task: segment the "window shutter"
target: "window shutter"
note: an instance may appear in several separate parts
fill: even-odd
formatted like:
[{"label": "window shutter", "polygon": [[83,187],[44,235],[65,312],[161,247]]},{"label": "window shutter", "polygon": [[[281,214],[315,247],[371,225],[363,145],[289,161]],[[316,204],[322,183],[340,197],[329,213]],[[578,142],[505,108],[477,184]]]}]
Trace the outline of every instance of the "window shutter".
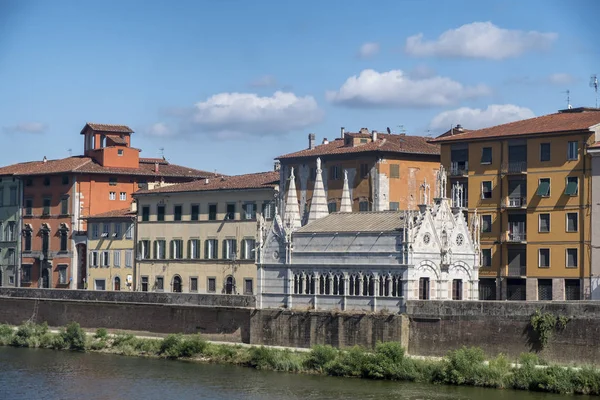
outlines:
[{"label": "window shutter", "polygon": [[226,240],[223,240],[222,257],[224,259],[228,258],[227,257],[226,251],[227,249]]},{"label": "window shutter", "polygon": [[204,253],[204,259],[208,259],[208,249],[209,245],[208,244],[208,240],[205,240]]}]

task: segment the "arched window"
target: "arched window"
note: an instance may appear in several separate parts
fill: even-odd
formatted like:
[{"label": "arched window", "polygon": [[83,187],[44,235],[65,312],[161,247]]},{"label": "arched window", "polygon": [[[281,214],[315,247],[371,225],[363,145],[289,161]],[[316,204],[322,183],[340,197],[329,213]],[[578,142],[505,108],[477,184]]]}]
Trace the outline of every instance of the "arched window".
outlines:
[{"label": "arched window", "polygon": [[173,279],[173,289],[172,287],[173,292],[177,293],[181,293],[182,291],[182,280],[180,276],[179,275],[175,275]]},{"label": "arched window", "polygon": [[116,291],[120,291],[120,284],[121,286],[120,276],[119,278],[118,276],[114,278],[114,290]]},{"label": "arched window", "polygon": [[349,281],[349,295],[354,296],[359,296],[361,295],[361,291],[360,276],[356,274],[354,274],[350,276]]},{"label": "arched window", "polygon": [[335,274],[333,277],[333,294],[336,295],[344,295],[344,278],[343,274]]},{"label": "arched window", "polygon": [[228,275],[230,276],[227,276],[225,284],[225,293],[228,294],[234,294],[235,288],[235,281],[233,277],[234,276]]}]

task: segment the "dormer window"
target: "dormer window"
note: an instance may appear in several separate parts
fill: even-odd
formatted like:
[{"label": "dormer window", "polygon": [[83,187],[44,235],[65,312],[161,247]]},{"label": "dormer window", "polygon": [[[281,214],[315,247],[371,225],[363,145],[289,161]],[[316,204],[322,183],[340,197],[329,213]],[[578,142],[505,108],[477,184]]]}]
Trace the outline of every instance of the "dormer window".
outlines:
[{"label": "dormer window", "polygon": [[117,151],[118,156],[123,156],[124,152],[122,149],[118,149],[118,153]]}]

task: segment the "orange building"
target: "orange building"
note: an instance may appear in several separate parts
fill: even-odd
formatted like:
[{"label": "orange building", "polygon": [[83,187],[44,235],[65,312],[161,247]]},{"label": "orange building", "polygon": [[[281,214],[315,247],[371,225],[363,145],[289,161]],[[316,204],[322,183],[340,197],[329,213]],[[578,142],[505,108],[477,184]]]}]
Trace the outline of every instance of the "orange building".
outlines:
[{"label": "orange building", "polygon": [[278,157],[280,164],[280,193],[286,193],[286,183],[289,179],[291,167],[294,168],[299,202],[303,220],[308,216],[316,171],[316,159],[320,158],[322,162],[323,178],[330,213],[340,209],[345,170],[347,171],[353,211],[377,211],[407,209],[416,209],[420,201],[420,186],[425,181],[434,183],[440,164],[439,145],[428,143],[429,138],[399,134],[383,134],[363,128],[357,133],[346,133],[342,127],[341,137],[331,141],[324,139],[321,145],[315,145],[315,134],[309,134],[309,147],[303,150]]},{"label": "orange building", "polygon": [[184,182],[215,176],[211,173],[172,164],[163,159],[138,157],[141,150],[131,147],[131,136],[133,132],[128,126],[87,123],[80,133],[84,136],[84,155],[55,160],[34,161],[16,164],[0,168],[0,176],[13,176],[22,179],[23,185],[20,285],[26,287],[41,287],[83,289],[86,275],[87,235],[85,217],[130,207],[133,193],[141,188],[146,189],[159,182],[170,183]]}]

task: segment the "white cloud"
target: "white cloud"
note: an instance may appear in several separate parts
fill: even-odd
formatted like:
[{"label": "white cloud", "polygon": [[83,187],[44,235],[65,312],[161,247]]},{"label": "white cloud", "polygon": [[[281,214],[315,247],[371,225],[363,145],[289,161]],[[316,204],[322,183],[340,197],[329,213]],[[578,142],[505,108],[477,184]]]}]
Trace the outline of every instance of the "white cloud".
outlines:
[{"label": "white cloud", "polygon": [[278,82],[275,76],[271,75],[264,75],[255,80],[250,83],[250,87],[257,88],[275,87],[278,83]]},{"label": "white cloud", "polygon": [[548,82],[552,84],[559,85],[565,85],[574,83],[576,79],[571,75],[567,73],[554,73],[556,74],[551,74],[548,78]]},{"label": "white cloud", "polygon": [[366,69],[361,72],[359,76],[353,76],[347,79],[338,91],[327,91],[326,97],[331,103],[351,107],[420,107],[443,106],[451,105],[463,99],[484,96],[490,94],[490,89],[484,85],[466,86],[449,78],[437,76],[421,79],[414,79],[399,69],[380,73],[371,69]]},{"label": "white cloud", "polygon": [[174,132],[173,131],[167,124],[160,122],[161,123],[156,123],[149,127],[149,128],[146,133],[151,136],[160,137],[165,137],[172,136]]},{"label": "white cloud", "polygon": [[408,37],[406,41],[405,50],[409,55],[422,57],[428,56],[478,58],[497,60],[518,56],[529,51],[543,50],[548,49],[557,37],[557,33],[545,33],[534,31],[527,31],[502,29],[490,22],[474,22],[455,29],[448,30],[443,33],[435,40],[425,40],[422,33]]},{"label": "white cloud", "polygon": [[364,43],[360,48],[358,52],[358,57],[363,59],[370,58],[374,56],[379,53],[380,47],[381,46],[377,43],[373,42],[368,42],[370,43]]},{"label": "white cloud", "polygon": [[10,126],[6,126],[1,129],[5,133],[27,133],[36,134],[45,132],[47,129],[47,125],[42,123],[36,122],[25,122]]},{"label": "white cloud", "polygon": [[432,68],[426,65],[420,64],[421,65],[417,65],[408,72],[408,75],[413,79],[419,79],[430,78],[436,75],[436,71]]},{"label": "white cloud", "polygon": [[528,108],[518,106],[510,104],[502,105],[489,105],[486,109],[482,109],[463,107],[453,110],[443,112],[434,117],[430,124],[430,129],[438,129],[445,131],[456,124],[460,124],[466,129],[478,129],[535,117],[534,113]]}]

